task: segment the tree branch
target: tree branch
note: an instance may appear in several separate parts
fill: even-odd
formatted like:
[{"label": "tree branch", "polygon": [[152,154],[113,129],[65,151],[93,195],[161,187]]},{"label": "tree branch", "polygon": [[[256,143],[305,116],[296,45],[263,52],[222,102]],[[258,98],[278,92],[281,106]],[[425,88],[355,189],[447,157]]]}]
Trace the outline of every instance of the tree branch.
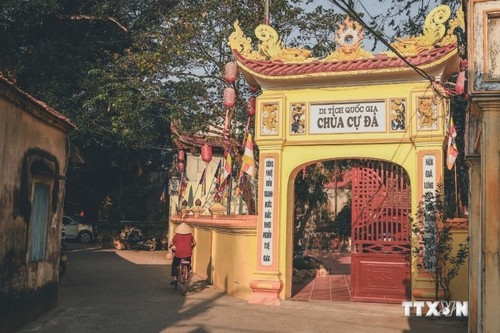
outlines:
[{"label": "tree branch", "polygon": [[110,16],[103,18],[97,16],[83,15],[72,15],[66,16],[62,15],[58,15],[59,18],[66,18],[72,20],[86,20],[90,21],[95,20],[106,20],[111,22],[117,26],[123,31],[125,32],[129,32],[128,28],[126,27],[122,24],[115,18]]}]

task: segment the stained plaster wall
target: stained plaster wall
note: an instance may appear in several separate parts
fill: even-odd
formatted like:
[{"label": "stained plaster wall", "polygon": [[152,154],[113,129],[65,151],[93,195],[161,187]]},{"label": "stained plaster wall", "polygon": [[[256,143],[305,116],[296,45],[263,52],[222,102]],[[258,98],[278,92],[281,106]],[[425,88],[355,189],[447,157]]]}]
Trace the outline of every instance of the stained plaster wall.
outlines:
[{"label": "stained plaster wall", "polygon": [[[66,133],[21,108],[22,102],[6,98],[0,93],[0,260],[0,309],[0,326],[7,330],[27,321],[55,306],[57,297],[58,270],[61,230],[61,222],[64,188],[64,181],[60,180],[64,173],[67,159]],[[32,168],[34,164],[42,164],[50,170],[51,175],[42,176],[38,179],[51,185],[48,232],[47,237],[47,249],[44,260],[29,263],[28,254],[32,193],[33,185]]]}]

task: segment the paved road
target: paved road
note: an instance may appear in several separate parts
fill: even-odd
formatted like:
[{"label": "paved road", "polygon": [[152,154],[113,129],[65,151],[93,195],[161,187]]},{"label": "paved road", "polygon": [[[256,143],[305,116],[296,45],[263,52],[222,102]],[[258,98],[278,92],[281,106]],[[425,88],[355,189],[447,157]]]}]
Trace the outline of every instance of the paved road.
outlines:
[{"label": "paved road", "polygon": [[75,243],[70,245],[68,269],[61,282],[59,292],[58,307],[36,321],[25,326],[20,333],[99,332],[105,333],[126,332],[156,333],[161,332],[234,332],[245,333],[264,332],[322,332],[391,333],[395,332],[460,333],[467,331],[464,321],[410,317],[404,317],[401,305],[389,305],[341,302],[308,302],[286,301],[280,306],[256,306],[226,295],[198,280],[185,298],[169,284],[170,262],[165,259],[165,252],[129,251],[119,251],[89,247],[81,248]]}]

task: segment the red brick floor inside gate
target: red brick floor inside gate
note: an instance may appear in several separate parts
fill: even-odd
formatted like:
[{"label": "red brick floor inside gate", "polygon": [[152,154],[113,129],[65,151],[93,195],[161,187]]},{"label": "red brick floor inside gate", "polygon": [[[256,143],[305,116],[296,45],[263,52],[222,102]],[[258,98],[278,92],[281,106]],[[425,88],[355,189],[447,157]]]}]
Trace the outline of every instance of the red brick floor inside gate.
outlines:
[{"label": "red brick floor inside gate", "polygon": [[291,300],[302,301],[350,301],[351,281],[351,258],[350,253],[335,253],[323,251],[306,251],[305,254],[320,260],[329,271],[329,275],[325,276],[320,276],[304,281],[303,283],[294,285],[293,287]]}]

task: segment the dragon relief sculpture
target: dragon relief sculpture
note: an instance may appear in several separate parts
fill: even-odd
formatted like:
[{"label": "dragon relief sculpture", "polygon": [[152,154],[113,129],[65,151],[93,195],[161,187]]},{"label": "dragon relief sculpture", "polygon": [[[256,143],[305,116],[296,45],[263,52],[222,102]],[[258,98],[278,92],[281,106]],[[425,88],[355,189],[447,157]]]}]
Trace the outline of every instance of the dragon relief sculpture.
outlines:
[{"label": "dragon relief sculpture", "polygon": [[264,24],[259,25],[255,30],[255,35],[260,41],[259,47],[256,52],[252,47],[252,43],[251,39],[245,36],[239,25],[238,19],[233,25],[235,30],[229,37],[228,45],[230,46],[232,50],[236,50],[248,59],[263,61],[267,60],[280,61],[287,63],[296,63],[309,62],[315,60],[314,58],[310,58],[311,51],[303,49],[293,48],[286,48],[274,29],[268,25]]},{"label": "dragon relief sculpture", "polygon": [[336,50],[322,60],[325,61],[331,61],[354,60],[370,58],[374,57],[372,53],[365,50],[361,46],[364,36],[364,31],[359,23],[347,16],[338,26],[339,28],[335,35],[335,41],[338,45]]},{"label": "dragon relief sculpture", "polygon": [[[436,45],[440,46],[447,45],[457,40],[451,29],[447,31],[445,24],[450,17],[451,13],[450,6],[442,5],[433,9],[427,16],[424,23],[423,33],[421,35],[402,38],[398,38],[396,42],[390,44],[400,53],[405,56],[410,56],[418,54],[422,52],[432,50]],[[383,53],[391,57],[397,57],[391,50]],[[458,19],[456,24],[460,24]],[[446,38],[443,37],[447,34]]]}]

